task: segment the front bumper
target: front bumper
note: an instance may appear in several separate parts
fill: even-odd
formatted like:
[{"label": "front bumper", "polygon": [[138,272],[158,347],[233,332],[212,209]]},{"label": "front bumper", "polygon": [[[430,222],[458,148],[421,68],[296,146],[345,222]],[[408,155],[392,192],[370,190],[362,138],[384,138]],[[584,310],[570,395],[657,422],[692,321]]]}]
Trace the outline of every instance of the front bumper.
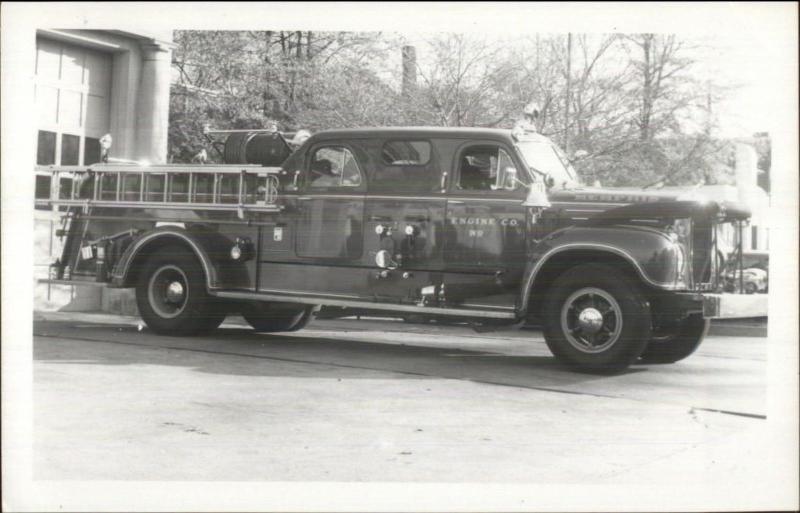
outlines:
[{"label": "front bumper", "polygon": [[700,300],[702,301],[704,318],[741,318],[766,317],[768,313],[768,294],[707,294],[703,294],[698,294]]}]

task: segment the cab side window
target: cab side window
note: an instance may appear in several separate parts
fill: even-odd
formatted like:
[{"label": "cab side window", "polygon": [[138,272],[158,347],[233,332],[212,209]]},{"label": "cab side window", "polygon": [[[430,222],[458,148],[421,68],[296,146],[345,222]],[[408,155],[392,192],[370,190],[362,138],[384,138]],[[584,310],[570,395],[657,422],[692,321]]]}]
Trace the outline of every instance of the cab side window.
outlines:
[{"label": "cab side window", "polygon": [[378,192],[408,194],[422,194],[434,192],[441,190],[441,172],[434,141],[419,139],[392,139],[388,140],[371,142],[370,152],[377,157],[372,168],[369,187],[372,192]]},{"label": "cab side window", "polygon": [[313,189],[337,187],[358,187],[361,183],[361,171],[355,158],[349,149],[339,146],[327,146],[316,149],[311,158],[308,179],[309,188]]},{"label": "cab side window", "polygon": [[516,176],[516,171],[513,161],[505,150],[495,145],[481,145],[470,147],[462,153],[459,163],[459,170],[458,189],[465,190],[483,191],[494,190],[514,190],[521,185]]}]

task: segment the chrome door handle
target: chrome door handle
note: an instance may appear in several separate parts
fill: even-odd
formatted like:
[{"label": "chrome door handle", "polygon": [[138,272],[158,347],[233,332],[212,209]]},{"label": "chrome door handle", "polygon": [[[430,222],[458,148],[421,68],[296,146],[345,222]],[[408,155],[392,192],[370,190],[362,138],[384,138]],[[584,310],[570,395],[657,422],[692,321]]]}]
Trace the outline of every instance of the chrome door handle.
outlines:
[{"label": "chrome door handle", "polygon": [[297,199],[299,201],[307,201],[312,199],[311,196],[298,196]]},{"label": "chrome door handle", "polygon": [[464,201],[460,200],[448,200],[447,202],[450,204],[456,204],[461,205],[459,204],[464,204]]}]

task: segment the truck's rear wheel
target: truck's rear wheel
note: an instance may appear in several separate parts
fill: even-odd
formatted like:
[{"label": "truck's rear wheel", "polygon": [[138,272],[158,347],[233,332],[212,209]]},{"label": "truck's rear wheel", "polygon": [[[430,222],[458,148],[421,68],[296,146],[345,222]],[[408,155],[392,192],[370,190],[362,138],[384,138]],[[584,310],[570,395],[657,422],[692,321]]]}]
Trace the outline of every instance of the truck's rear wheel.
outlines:
[{"label": "truck's rear wheel", "polygon": [[149,328],[160,334],[186,336],[210,331],[218,327],[225,318],[225,310],[207,294],[204,273],[195,256],[180,246],[166,246],[148,258],[140,274],[136,289],[137,306],[142,317]]},{"label": "truck's rear wheel", "polygon": [[240,313],[256,332],[286,332],[297,331],[307,326],[320,308],[306,305],[289,305],[277,303],[259,302],[254,302],[246,305]]},{"label": "truck's rear wheel", "polygon": [[700,346],[708,331],[710,324],[710,320],[704,318],[700,315],[691,315],[682,321],[672,334],[661,337],[655,337],[651,339],[641,356],[641,362],[651,364],[663,364],[674,363],[688,357]]},{"label": "truck's rear wheel", "polygon": [[617,372],[632,364],[642,353],[650,337],[650,308],[639,287],[623,274],[608,265],[586,264],[569,269],[557,279],[548,291],[544,306],[544,333],[547,344],[553,354],[561,361],[580,370],[595,372]]}]

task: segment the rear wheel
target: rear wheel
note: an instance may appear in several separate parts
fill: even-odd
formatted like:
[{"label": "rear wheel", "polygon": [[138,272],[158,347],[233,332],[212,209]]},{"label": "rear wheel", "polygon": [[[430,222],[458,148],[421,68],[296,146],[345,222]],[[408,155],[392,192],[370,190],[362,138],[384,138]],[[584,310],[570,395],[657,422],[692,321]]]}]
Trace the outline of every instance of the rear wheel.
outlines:
[{"label": "rear wheel", "polygon": [[210,331],[218,327],[225,318],[225,310],[206,291],[204,272],[195,256],[180,246],[166,246],[147,259],[141,272],[136,289],[136,299],[140,314],[149,328],[160,334],[185,336],[198,334]]},{"label": "rear wheel", "polygon": [[281,303],[255,302],[245,305],[241,313],[245,320],[258,332],[286,332],[297,331],[307,326],[313,319],[319,308],[314,306],[285,304]]},{"label": "rear wheel", "polygon": [[690,356],[699,346],[707,334],[710,324],[710,320],[704,318],[700,315],[691,315],[682,321],[673,333],[661,337],[653,338],[648,344],[641,356],[641,362],[651,364],[664,364],[677,362]]},{"label": "rear wheel", "polygon": [[598,264],[584,264],[568,270],[557,279],[548,291],[544,307],[544,333],[547,344],[553,354],[561,361],[580,370],[595,372],[617,372],[629,366],[640,356],[650,338],[650,308],[639,287],[624,274],[609,266]]}]

